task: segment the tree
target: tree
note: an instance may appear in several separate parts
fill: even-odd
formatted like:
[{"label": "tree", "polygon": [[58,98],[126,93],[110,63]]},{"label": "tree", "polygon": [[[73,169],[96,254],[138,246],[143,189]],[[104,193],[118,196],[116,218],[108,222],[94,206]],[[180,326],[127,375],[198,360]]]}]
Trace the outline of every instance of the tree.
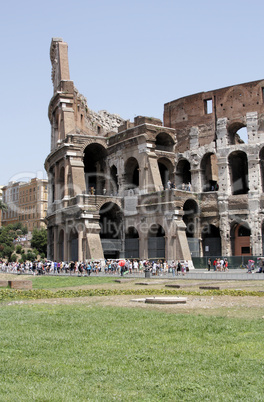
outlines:
[{"label": "tree", "polygon": [[45,257],[47,253],[47,230],[44,228],[40,228],[42,229],[34,229],[33,232],[31,242],[31,246],[34,250],[34,247],[38,252],[40,254],[44,253]]},{"label": "tree", "polygon": [[10,260],[12,253],[13,252],[15,247],[14,246],[15,241],[14,240],[19,236],[19,232],[21,235],[21,230],[23,230],[23,227],[20,222],[19,224],[11,224],[0,228],[0,258],[7,258]]},{"label": "tree", "polygon": [[8,208],[6,204],[2,202],[4,201],[0,200],[0,210],[5,211],[7,211]]}]

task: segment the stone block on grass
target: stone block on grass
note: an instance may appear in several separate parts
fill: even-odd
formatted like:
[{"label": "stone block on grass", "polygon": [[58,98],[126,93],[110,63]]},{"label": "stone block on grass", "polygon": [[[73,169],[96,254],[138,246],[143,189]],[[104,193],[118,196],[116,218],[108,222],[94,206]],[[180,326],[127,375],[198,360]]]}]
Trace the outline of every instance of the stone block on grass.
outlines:
[{"label": "stone block on grass", "polygon": [[32,289],[32,281],[26,280],[18,280],[16,281],[8,281],[9,285],[11,289],[21,289],[25,290]]}]

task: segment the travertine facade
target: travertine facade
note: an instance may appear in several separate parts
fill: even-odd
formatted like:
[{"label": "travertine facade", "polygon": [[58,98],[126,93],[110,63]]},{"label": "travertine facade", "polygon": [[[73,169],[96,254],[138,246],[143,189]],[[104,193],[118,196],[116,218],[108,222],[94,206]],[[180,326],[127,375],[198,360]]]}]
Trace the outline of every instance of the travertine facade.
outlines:
[{"label": "travertine facade", "polygon": [[[191,267],[191,257],[206,255],[262,255],[262,209],[264,137],[264,111],[263,94],[264,80],[190,96],[167,103],[164,107],[164,126],[159,119],[138,116],[131,122],[105,112],[95,113],[88,108],[87,101],[76,89],[70,78],[68,62],[67,44],[60,39],[54,38],[51,44],[52,75],[54,91],[49,107],[49,117],[51,124],[51,151],[44,164],[49,178],[48,236],[49,242],[48,257],[57,260],[79,260],[108,258],[163,258],[167,260],[186,259]],[[238,132],[243,127],[247,129],[248,143],[243,142]]]}]

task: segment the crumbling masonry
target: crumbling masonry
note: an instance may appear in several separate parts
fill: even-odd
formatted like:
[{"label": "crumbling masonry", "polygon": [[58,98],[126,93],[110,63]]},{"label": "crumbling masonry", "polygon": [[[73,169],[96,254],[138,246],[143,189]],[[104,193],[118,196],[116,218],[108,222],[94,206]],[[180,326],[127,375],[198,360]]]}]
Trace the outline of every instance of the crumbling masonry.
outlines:
[{"label": "crumbling masonry", "polygon": [[[88,108],[86,99],[79,93],[70,79],[67,44],[61,39],[53,38],[50,52],[54,93],[49,106],[49,117],[51,125],[51,151],[45,163],[49,184],[49,198],[47,218],[48,234],[48,258],[55,260],[79,260],[113,258],[165,259],[169,261],[179,259],[188,260],[191,267],[193,256],[263,255],[264,126],[264,81],[257,81],[184,97],[164,105],[164,125],[159,119],[139,116],[135,118],[133,123],[104,111],[96,113]],[[246,129],[247,140],[243,141],[239,135],[242,128]]]}]

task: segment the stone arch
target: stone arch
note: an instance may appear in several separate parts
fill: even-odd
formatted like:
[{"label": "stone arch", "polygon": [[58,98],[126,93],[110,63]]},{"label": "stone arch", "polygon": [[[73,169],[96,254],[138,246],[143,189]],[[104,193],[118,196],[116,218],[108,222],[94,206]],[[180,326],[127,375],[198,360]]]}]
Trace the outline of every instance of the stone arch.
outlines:
[{"label": "stone arch", "polygon": [[133,189],[139,187],[139,180],[140,182],[139,173],[139,165],[138,161],[135,157],[132,157],[128,158],[124,165],[125,179],[125,188],[126,190]]},{"label": "stone arch", "polygon": [[201,166],[201,187],[203,192],[212,191],[214,191],[218,189],[218,175],[217,158],[215,154],[213,153],[206,153],[203,157],[201,161],[200,168]]},{"label": "stone arch", "polygon": [[162,132],[156,136],[155,144],[156,146],[156,150],[159,150],[169,152],[173,152],[174,148],[175,141],[173,139],[168,133]]},{"label": "stone arch", "polygon": [[176,168],[176,187],[180,189],[185,188],[188,183],[191,183],[191,170],[190,162],[186,159],[183,158],[178,161]]},{"label": "stone arch", "polygon": [[130,226],[126,231],[125,236],[125,257],[131,259],[131,258],[138,259],[139,257],[139,234],[137,230],[134,226]]},{"label": "stone arch", "polygon": [[98,138],[97,138],[95,143],[94,140],[94,139],[90,138],[92,139],[90,139],[83,144],[81,148],[80,148],[83,153],[85,152],[86,148],[90,146],[91,145],[92,145],[96,144],[100,146],[106,151],[107,151],[107,146],[105,140]]},{"label": "stone arch", "polygon": [[86,188],[86,192],[92,194],[99,194],[97,195],[103,194],[103,189],[105,188],[106,172],[106,165],[105,160],[107,155],[107,151],[103,145],[96,143],[91,143],[85,148],[84,153],[83,161],[84,165],[84,169]]},{"label": "stone arch", "polygon": [[165,190],[167,188],[167,184],[170,179],[171,184],[172,183],[174,183],[174,174],[173,176],[174,167],[172,163],[168,158],[163,157],[158,159],[158,165],[162,183]]},{"label": "stone arch", "polygon": [[235,256],[250,256],[251,254],[251,246],[250,241],[251,231],[249,226],[247,222],[236,222],[236,221],[231,224],[230,229],[230,235],[231,243],[232,255]]},{"label": "stone arch", "polygon": [[156,223],[155,223],[150,226],[148,234],[148,258],[151,259],[165,259],[165,232],[164,228],[160,225]]},{"label": "stone arch", "polygon": [[244,143],[246,142],[241,138],[240,134],[242,131],[247,133],[246,125],[242,122],[241,121],[237,121],[230,124],[228,128],[228,139],[229,145],[245,144]]},{"label": "stone arch", "polygon": [[232,189],[232,194],[234,195],[243,194],[247,194],[249,189],[248,184],[248,165],[247,156],[245,152],[241,151],[235,151],[230,154],[228,158],[229,166],[230,181]]}]

